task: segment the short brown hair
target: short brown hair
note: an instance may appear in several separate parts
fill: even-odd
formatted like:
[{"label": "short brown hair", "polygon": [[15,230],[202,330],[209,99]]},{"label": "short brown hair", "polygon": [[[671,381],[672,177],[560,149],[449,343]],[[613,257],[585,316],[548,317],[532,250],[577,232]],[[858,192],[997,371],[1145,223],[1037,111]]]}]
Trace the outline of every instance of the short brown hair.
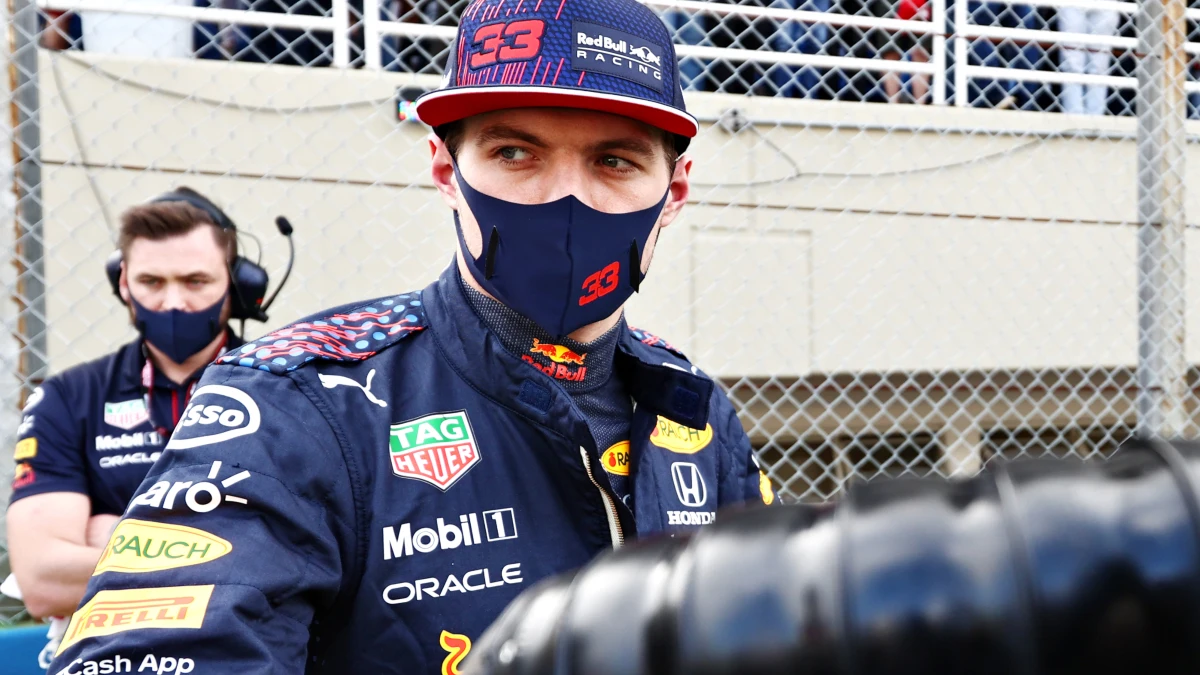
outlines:
[{"label": "short brown hair", "polygon": [[[237,240],[233,232],[221,228],[207,212],[185,201],[153,201],[132,207],[122,213],[117,245],[124,256],[128,256],[129,248],[134,240],[140,238],[158,241],[187,234],[200,226],[211,226],[216,244],[227,251],[228,259],[231,263],[237,257]],[[206,200],[199,193],[186,187],[179,187],[173,191]]]}]

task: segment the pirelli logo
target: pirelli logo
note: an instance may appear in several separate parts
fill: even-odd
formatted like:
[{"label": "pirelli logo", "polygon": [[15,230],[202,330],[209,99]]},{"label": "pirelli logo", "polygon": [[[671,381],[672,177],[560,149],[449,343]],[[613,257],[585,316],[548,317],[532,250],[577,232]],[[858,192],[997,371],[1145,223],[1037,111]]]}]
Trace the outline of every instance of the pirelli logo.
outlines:
[{"label": "pirelli logo", "polygon": [[157,628],[180,629],[201,629],[214,585],[191,586],[119,590],[102,590],[75,612],[56,655],[83,639],[109,635],[131,630]]}]

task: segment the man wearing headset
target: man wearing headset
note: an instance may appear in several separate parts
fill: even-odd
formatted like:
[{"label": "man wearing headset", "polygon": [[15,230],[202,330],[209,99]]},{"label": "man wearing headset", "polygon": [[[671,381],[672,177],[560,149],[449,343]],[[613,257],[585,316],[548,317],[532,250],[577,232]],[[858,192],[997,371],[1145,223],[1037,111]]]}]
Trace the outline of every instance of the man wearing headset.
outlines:
[{"label": "man wearing headset", "polygon": [[151,202],[131,208],[122,214],[119,241],[120,262],[113,260],[110,277],[140,336],[114,353],[74,367],[46,380],[26,401],[15,454],[16,472],[7,517],[8,544],[13,573],[29,612],[38,617],[69,615],[76,609],[111,530],[184,413],[201,372],[223,349],[242,344],[227,326],[234,304],[230,281],[231,264],[238,258],[233,223],[214,205],[197,192],[182,187]]},{"label": "man wearing headset", "polygon": [[[418,115],[438,133],[431,141],[433,182],[453,215],[459,242],[451,266],[423,291],[386,296],[318,314],[221,356],[203,377],[192,404],[212,415],[179,427],[117,528],[66,636],[52,672],[71,673],[119,665],[199,673],[456,673],[473,640],[522,589],[636,537],[691,530],[712,521],[721,505],[775,501],[733,407],[714,383],[664,340],[625,324],[622,308],[649,270],[658,233],[675,219],[687,200],[691,158],[679,156],[698,127],[685,109],[669,34],[656,15],[634,0],[475,0],[464,10],[444,87],[418,101]],[[178,542],[174,560],[147,558],[148,538]]]}]

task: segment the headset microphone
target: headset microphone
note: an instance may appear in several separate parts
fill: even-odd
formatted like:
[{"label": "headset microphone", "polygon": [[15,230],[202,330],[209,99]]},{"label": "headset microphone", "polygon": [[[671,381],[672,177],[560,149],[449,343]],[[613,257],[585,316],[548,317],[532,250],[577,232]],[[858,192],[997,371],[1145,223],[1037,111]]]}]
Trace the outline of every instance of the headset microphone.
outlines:
[{"label": "headset microphone", "polygon": [[294,242],[292,236],[293,232],[293,228],[289,220],[284,216],[280,215],[275,219],[275,223],[279,231],[287,240],[289,247],[289,256],[287,265],[283,277],[270,297],[262,304],[261,309],[264,313],[272,305],[282,288],[287,282],[293,267],[295,254]]}]

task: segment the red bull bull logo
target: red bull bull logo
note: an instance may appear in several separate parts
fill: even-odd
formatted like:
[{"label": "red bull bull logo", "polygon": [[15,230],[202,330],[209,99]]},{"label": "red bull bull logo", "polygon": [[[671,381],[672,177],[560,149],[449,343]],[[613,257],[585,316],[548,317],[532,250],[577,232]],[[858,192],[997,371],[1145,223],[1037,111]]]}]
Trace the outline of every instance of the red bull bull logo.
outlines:
[{"label": "red bull bull logo", "polygon": [[[565,346],[544,343],[535,338],[530,352],[550,360],[551,364],[542,364],[529,355],[523,355],[522,360],[531,365],[550,377],[561,380],[580,382],[584,380],[587,368],[583,364],[587,355],[577,353]],[[571,368],[571,363],[579,367]]]},{"label": "red bull bull logo", "polygon": [[649,47],[643,46],[636,47],[633,47],[629,50],[630,54],[635,56],[645,62],[658,66],[662,66],[661,58],[652,51]]},{"label": "red bull bull logo", "polygon": [[568,364],[583,365],[586,354],[581,355],[564,346],[544,343],[541,342],[535,337],[530,352],[542,355],[548,358],[555,363]]}]

